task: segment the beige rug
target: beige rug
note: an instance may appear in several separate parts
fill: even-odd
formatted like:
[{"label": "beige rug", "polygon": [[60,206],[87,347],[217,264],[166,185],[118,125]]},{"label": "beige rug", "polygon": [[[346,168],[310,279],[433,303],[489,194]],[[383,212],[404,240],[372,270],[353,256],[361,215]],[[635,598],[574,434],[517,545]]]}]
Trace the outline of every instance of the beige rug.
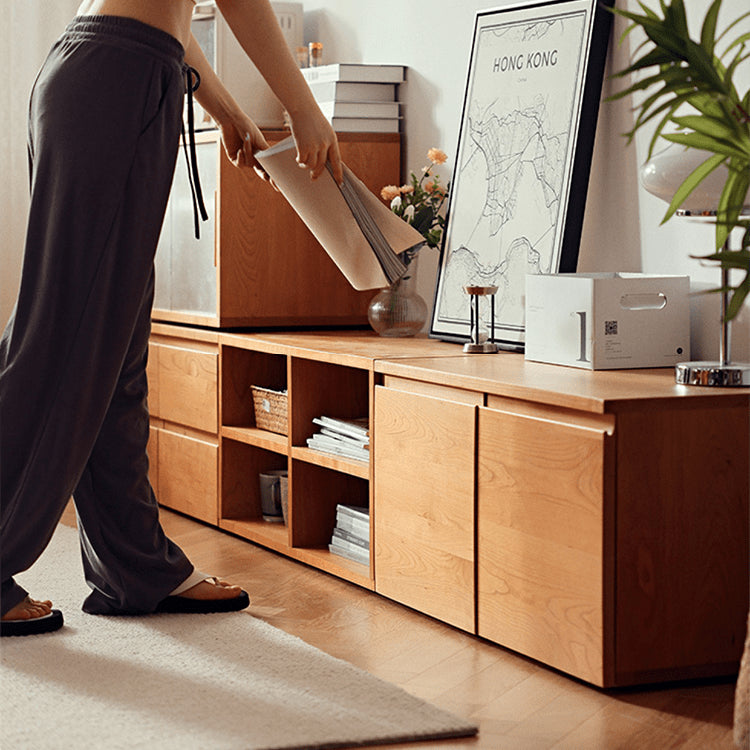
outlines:
[{"label": "beige rug", "polygon": [[3,638],[0,642],[0,747],[7,748],[181,749],[336,748],[474,735],[476,727],[309,645],[251,616],[248,612],[216,615],[162,615],[133,618],[103,618],[84,615],[79,608],[87,592],[79,559],[77,533],[62,525],[36,566],[18,578],[35,596],[50,595],[65,614],[66,626],[56,633],[25,638]]}]

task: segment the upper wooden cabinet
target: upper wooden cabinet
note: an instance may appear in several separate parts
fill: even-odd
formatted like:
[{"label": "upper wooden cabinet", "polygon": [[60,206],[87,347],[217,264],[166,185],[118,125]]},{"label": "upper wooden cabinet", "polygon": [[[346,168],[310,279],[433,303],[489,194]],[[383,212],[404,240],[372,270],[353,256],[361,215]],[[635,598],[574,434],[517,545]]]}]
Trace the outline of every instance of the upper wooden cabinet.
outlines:
[{"label": "upper wooden cabinet", "polygon": [[[354,325],[367,324],[367,307],[374,291],[356,292],[279,192],[258,178],[252,169],[237,169],[226,157],[217,130],[197,134],[198,157],[203,193],[211,219],[201,224],[201,240],[194,238],[192,205],[184,158],[180,155],[165,222],[156,256],[156,287],[153,320],[206,326],[216,328]],[[355,133],[338,135],[343,160],[376,195],[384,185],[400,182],[400,135]],[[288,136],[287,131],[269,131],[264,133],[270,145]]]}]

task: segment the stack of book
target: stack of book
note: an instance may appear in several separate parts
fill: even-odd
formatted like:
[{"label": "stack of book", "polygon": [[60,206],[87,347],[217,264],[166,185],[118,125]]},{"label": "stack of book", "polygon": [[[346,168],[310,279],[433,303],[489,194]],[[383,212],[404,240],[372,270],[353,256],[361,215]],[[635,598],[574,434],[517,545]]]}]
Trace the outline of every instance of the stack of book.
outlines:
[{"label": "stack of book", "polygon": [[404,67],[399,65],[381,65],[346,63],[339,63],[301,69],[322,111],[337,132],[399,132],[400,112],[396,94],[396,86],[404,81]]},{"label": "stack of book", "polygon": [[360,507],[338,504],[337,509],[337,523],[329,547],[329,552],[369,566],[369,530],[370,526],[369,509]]},{"label": "stack of book", "polygon": [[323,452],[363,461],[369,461],[369,421],[367,417],[352,419],[340,419],[324,416],[313,418],[313,423],[320,426],[320,430],[307,439],[307,444],[309,448]]}]

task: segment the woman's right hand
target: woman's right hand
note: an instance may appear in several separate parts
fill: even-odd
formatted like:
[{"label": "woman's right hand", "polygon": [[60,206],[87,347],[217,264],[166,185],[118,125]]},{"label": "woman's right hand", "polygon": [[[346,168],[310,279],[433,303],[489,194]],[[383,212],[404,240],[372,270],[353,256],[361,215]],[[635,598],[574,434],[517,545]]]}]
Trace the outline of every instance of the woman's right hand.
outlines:
[{"label": "woman's right hand", "polygon": [[311,179],[315,180],[320,176],[326,167],[326,162],[330,162],[332,175],[338,185],[343,181],[343,169],[337,137],[330,124],[316,105],[295,116],[290,115],[292,133],[297,147],[297,161],[300,167],[310,170]]}]

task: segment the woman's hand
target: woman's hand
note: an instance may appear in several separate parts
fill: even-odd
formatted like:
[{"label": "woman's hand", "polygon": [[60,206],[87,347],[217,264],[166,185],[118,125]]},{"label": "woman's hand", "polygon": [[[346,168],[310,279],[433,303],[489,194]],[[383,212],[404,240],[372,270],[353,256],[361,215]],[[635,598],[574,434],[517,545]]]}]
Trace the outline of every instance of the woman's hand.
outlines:
[{"label": "woman's hand", "polygon": [[338,185],[343,181],[343,170],[337,137],[331,126],[316,106],[307,110],[296,119],[291,118],[291,129],[297,148],[297,162],[301,168],[309,169],[312,180],[317,179],[322,173],[326,167],[326,162],[330,162],[333,177]]},{"label": "woman's hand", "polygon": [[261,166],[254,156],[257,151],[266,149],[269,145],[260,130],[251,119],[242,113],[230,121],[221,124],[220,128],[223,145],[226,153],[231,162],[238,167],[252,167],[261,179],[270,182],[270,177]]}]

